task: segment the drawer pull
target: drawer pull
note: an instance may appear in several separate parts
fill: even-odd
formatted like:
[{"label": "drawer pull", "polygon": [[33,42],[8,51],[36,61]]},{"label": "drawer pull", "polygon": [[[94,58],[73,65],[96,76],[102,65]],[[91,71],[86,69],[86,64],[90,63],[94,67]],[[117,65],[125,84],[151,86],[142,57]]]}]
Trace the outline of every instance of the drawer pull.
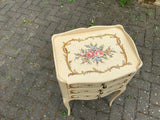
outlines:
[{"label": "drawer pull", "polygon": [[100,99],[101,98],[100,95],[97,95],[97,99]]},{"label": "drawer pull", "polygon": [[103,90],[104,89],[107,88],[107,84],[106,86],[103,82],[102,85]]},{"label": "drawer pull", "polygon": [[99,94],[103,94],[103,91],[101,90],[99,90]]},{"label": "drawer pull", "polygon": [[75,86],[75,87],[70,84],[69,87],[70,88],[78,88],[78,86]]},{"label": "drawer pull", "polygon": [[72,94],[76,94],[81,93],[76,91],[71,90],[70,93]]},{"label": "drawer pull", "polygon": [[71,98],[79,98],[79,96],[76,96],[72,95]]}]

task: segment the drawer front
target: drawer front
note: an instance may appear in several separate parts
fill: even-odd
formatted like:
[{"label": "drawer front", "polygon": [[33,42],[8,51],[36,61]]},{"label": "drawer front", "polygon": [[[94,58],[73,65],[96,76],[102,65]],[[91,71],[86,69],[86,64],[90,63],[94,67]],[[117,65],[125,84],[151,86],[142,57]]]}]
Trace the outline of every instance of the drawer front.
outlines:
[{"label": "drawer front", "polygon": [[69,94],[97,94],[99,92],[98,88],[89,88],[91,89],[83,88],[79,88],[75,89],[71,89],[69,90]]},{"label": "drawer front", "polygon": [[104,83],[102,83],[101,88],[105,90],[109,88],[111,88],[115,86],[127,84],[128,83],[130,79],[119,79],[121,80],[112,81]]},{"label": "drawer front", "polygon": [[100,83],[94,84],[90,84],[92,83],[88,84],[90,83],[86,84],[72,84],[68,85],[69,90],[70,89],[75,88],[97,88],[98,86],[98,88],[102,85]]},{"label": "drawer front", "polygon": [[73,99],[85,100],[96,99],[98,98],[98,95],[70,95],[70,98]]},{"label": "drawer front", "polygon": [[126,86],[122,85],[120,86],[118,86],[112,89],[108,89],[107,91],[103,91],[101,95],[100,93],[100,97],[104,97],[108,95],[121,89]]}]

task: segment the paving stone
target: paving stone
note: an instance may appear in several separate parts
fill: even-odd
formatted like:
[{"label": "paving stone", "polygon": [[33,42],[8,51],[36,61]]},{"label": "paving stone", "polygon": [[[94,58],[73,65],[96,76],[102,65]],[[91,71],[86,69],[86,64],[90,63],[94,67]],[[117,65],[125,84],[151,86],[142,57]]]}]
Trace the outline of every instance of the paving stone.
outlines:
[{"label": "paving stone", "polygon": [[159,70],[160,67],[158,66],[154,66],[153,64],[152,68],[152,72],[158,76],[160,75],[160,68]]},{"label": "paving stone", "polygon": [[8,56],[0,55],[0,57],[3,59],[1,60],[0,73],[4,76],[6,76],[8,71],[8,69],[13,61],[13,58]]},{"label": "paving stone", "polygon": [[152,86],[151,90],[152,88],[151,93],[151,100],[150,98],[151,103],[158,105],[160,105],[160,91],[159,93],[160,89],[160,86],[155,84],[152,84]]},{"label": "paving stone", "polygon": [[[59,106],[57,107],[60,107],[56,110],[57,112],[57,114],[52,114],[55,115],[55,120],[80,120],[80,118],[76,117],[71,114],[70,116],[67,115],[67,111],[62,101],[61,99],[58,104]],[[72,102],[71,100],[70,105],[72,109],[73,103],[72,105],[73,101]]]},{"label": "paving stone", "polygon": [[76,101],[73,108],[72,113],[74,116],[79,118],[83,120],[91,120],[95,119],[96,115],[96,111],[92,109],[87,108],[85,105],[81,104],[81,102],[80,101]]},{"label": "paving stone", "polygon": [[20,51],[17,53],[17,57],[15,58],[13,58],[12,63],[11,62],[10,67],[22,68],[23,64],[26,60],[29,54],[25,52]]},{"label": "paving stone", "polygon": [[[4,77],[4,76],[0,75],[0,78],[1,80],[0,80],[0,88],[5,88],[9,86],[11,79],[9,76]],[[8,77],[6,78],[6,77]],[[7,78],[9,78],[7,79]]]},{"label": "paving stone", "polygon": [[140,90],[139,93],[138,101],[137,110],[146,114],[148,114],[149,104],[149,92]]},{"label": "paving stone", "polygon": [[[30,62],[29,64],[27,59],[23,64],[22,68],[20,69],[25,72],[29,72],[35,74],[36,74],[39,69],[40,69],[39,65],[31,63]],[[27,63],[26,64],[26,62],[27,62]]]},{"label": "paving stone", "polygon": [[[6,4],[6,5],[0,12],[0,14],[5,15],[13,5],[14,4]],[[14,1],[13,0],[13,2],[14,2]]]},{"label": "paving stone", "polygon": [[50,23],[46,20],[40,18],[36,18],[35,21],[35,23],[42,25],[48,26],[49,24]]},{"label": "paving stone", "polygon": [[142,32],[138,32],[138,33],[136,37],[136,45],[138,45],[143,46],[144,44],[144,34],[146,33]]},{"label": "paving stone", "polygon": [[96,119],[97,120],[109,120],[109,115],[105,113],[99,112],[97,112]]},{"label": "paving stone", "polygon": [[160,49],[160,43],[159,45],[160,41],[160,37],[156,37],[158,38],[155,38],[155,40],[153,44],[153,48],[156,49]]},{"label": "paving stone", "polygon": [[155,117],[160,119],[160,106],[151,105],[150,108],[150,115],[154,116]]},{"label": "paving stone", "polygon": [[18,53],[18,50],[11,48],[4,48],[3,50],[3,54],[13,57],[16,57]]},{"label": "paving stone", "polygon": [[18,81],[22,81],[24,79],[25,73],[21,71],[13,69],[12,67],[11,69],[9,69],[8,73],[6,74],[12,78],[10,79],[14,79]]},{"label": "paving stone", "polygon": [[42,115],[45,109],[45,105],[40,103],[37,103],[35,107],[33,108],[32,112],[29,117],[30,120],[40,120],[42,117]]},{"label": "paving stone", "polygon": [[32,88],[31,91],[28,96],[31,97],[36,100],[44,103],[47,104],[49,99],[51,95],[51,93],[47,91],[45,91],[45,89]]},{"label": "paving stone", "polygon": [[57,82],[57,79],[55,70],[54,69],[52,73],[51,71],[51,74],[49,76],[49,80],[56,82]]},{"label": "paving stone", "polygon": [[140,113],[137,113],[137,118],[134,120],[159,120],[150,116],[145,115]]},{"label": "paving stone", "polygon": [[[40,54],[41,48],[36,47],[32,47],[31,53],[30,56],[29,55],[25,62],[30,63],[35,63],[35,62],[38,58]],[[40,67],[40,66],[39,65],[39,67]]]},{"label": "paving stone", "polygon": [[29,38],[31,39],[27,42],[30,44],[37,47],[42,48],[45,46],[46,42],[42,41],[38,40],[40,39],[33,38]]},{"label": "paving stone", "polygon": [[87,102],[86,106],[91,109],[95,109],[97,111],[108,113],[110,112],[110,108],[108,104],[109,103],[105,101],[102,99],[95,99],[97,100],[92,100]]},{"label": "paving stone", "polygon": [[26,113],[27,109],[26,111],[18,110],[15,117],[16,120],[26,120],[30,117],[27,116],[29,116],[27,112]]},{"label": "paving stone", "polygon": [[150,90],[150,84],[147,80],[146,78],[141,79],[133,78],[129,84],[130,85],[135,87],[141,89],[148,91]]},{"label": "paving stone", "polygon": [[11,81],[8,88],[4,90],[0,98],[1,100],[5,101],[10,102],[15,94],[18,87],[20,83],[21,82],[17,82],[13,80],[11,80]]},{"label": "paving stone", "polygon": [[145,64],[144,63],[141,69],[144,69],[144,71],[151,72],[152,68],[152,55],[148,54],[143,54],[143,61]]},{"label": "paving stone", "polygon": [[44,87],[45,83],[49,80],[49,74],[47,70],[41,70],[41,72],[40,70],[36,76],[35,82],[35,86],[40,88]]},{"label": "paving stone", "polygon": [[128,98],[131,98],[136,99],[137,98],[137,94],[138,92],[137,88],[132,88],[134,87],[127,86],[126,91],[122,94]]},{"label": "paving stone", "polygon": [[53,95],[50,99],[50,101],[48,105],[47,109],[44,114],[43,117],[45,119],[54,118],[58,109],[58,108],[61,102],[62,105],[62,100],[61,96]]},{"label": "paving stone", "polygon": [[[160,78],[159,73],[155,74],[146,72],[142,72],[142,75],[141,76],[143,80],[147,82],[148,81],[154,83],[158,83],[159,84],[160,83],[159,78],[159,76]],[[157,69],[158,69],[158,68],[157,67]],[[157,70],[157,72],[158,72],[158,71]]]},{"label": "paving stone", "polygon": [[16,94],[13,99],[11,103],[12,104],[17,107],[19,108],[23,108],[22,109],[27,111],[31,111],[33,106],[34,106],[35,103],[36,102],[31,99],[18,94]]},{"label": "paving stone", "polygon": [[39,58],[37,62],[36,60],[36,65],[37,63],[40,67],[41,68],[47,68],[53,70],[54,66],[53,61],[47,60],[48,59]]},{"label": "paving stone", "polygon": [[160,57],[159,52],[160,54],[160,50],[155,50],[153,53],[153,64],[159,66],[160,66],[160,62],[159,61]]},{"label": "paving stone", "polygon": [[46,48],[42,50],[40,56],[47,58],[52,54],[54,54],[52,52],[52,48],[50,47],[53,47],[49,44],[46,45],[48,46],[44,47]]},{"label": "paving stone", "polygon": [[134,120],[135,116],[136,102],[136,100],[134,99],[126,99],[125,105],[123,118],[127,120]]},{"label": "paving stone", "polygon": [[0,15],[0,21],[2,22],[6,22],[8,19],[4,16]]},{"label": "paving stone", "polygon": [[47,91],[58,95],[61,95],[61,93],[58,83],[54,82],[48,81],[45,86],[44,86]]},{"label": "paving stone", "polygon": [[1,105],[0,109],[0,113],[3,114],[3,115],[13,119],[14,118],[15,118],[17,110],[18,110],[18,108],[8,105],[10,104],[4,103],[0,101],[0,107]]},{"label": "paving stone", "polygon": [[36,76],[33,74],[28,72],[27,74],[26,72],[26,75],[22,83],[18,86],[17,91],[19,93],[24,95],[28,95],[27,94],[30,90],[31,86],[32,87]]},{"label": "paving stone", "polygon": [[122,118],[123,112],[123,108],[120,106],[114,104],[113,106],[112,104],[110,115],[110,120],[120,120]]}]

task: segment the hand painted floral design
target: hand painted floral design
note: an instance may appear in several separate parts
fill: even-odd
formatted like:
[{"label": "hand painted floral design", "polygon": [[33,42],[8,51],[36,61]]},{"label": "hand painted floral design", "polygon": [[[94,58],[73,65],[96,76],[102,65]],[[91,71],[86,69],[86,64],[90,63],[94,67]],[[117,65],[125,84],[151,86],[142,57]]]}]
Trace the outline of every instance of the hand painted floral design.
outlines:
[{"label": "hand painted floral design", "polygon": [[98,64],[99,62],[103,63],[103,59],[108,59],[108,58],[113,56],[113,53],[117,52],[113,50],[109,47],[106,49],[104,49],[103,45],[102,45],[98,47],[97,44],[93,45],[92,43],[89,45],[85,45],[86,49],[81,49],[81,51],[80,49],[81,53],[77,53],[74,55],[76,55],[75,59],[80,59],[82,60],[82,64],[86,63],[90,64],[96,62]]}]

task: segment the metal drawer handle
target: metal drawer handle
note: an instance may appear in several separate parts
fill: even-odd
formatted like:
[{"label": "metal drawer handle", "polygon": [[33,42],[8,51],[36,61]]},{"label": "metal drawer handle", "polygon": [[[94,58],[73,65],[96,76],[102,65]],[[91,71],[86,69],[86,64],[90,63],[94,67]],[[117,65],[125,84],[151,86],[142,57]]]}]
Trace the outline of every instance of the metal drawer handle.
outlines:
[{"label": "metal drawer handle", "polygon": [[106,86],[103,82],[102,85],[103,90],[104,89],[107,88],[107,84]]},{"label": "metal drawer handle", "polygon": [[99,94],[103,94],[103,91],[101,90],[99,90]]}]

